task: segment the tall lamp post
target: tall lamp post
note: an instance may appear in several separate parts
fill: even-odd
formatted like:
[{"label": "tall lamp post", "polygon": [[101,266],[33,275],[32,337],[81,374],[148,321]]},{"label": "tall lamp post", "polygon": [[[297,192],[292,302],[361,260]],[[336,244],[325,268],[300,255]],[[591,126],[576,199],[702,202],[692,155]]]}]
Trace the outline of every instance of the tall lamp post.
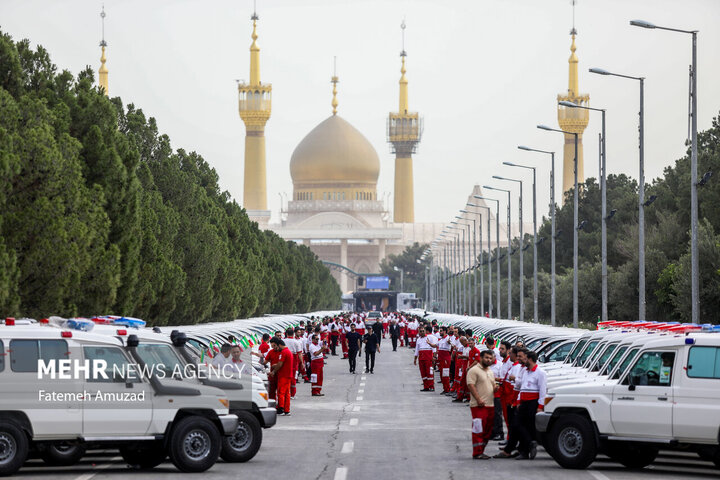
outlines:
[{"label": "tall lamp post", "polygon": [[533,206],[533,319],[534,323],[539,323],[538,314],[538,291],[537,268],[537,218],[536,195],[536,168],[534,167],[517,164],[509,162],[503,162],[504,165],[532,170],[533,174],[533,198],[532,202]]},{"label": "tall lamp post", "polygon": [[601,112],[602,116],[601,136],[600,175],[601,201],[601,278],[602,288],[601,317],[603,322],[607,322],[608,318],[607,303],[608,303],[607,266],[607,200],[606,169],[606,110],[577,104],[567,101],[560,101],[559,104],[565,107],[572,108],[579,108],[591,111]]},{"label": "tall lamp post", "polygon": [[574,171],[573,228],[573,327],[578,329],[578,237],[578,148],[578,133],[557,129],[544,125],[538,125],[537,128],[548,131],[552,131],[574,136]]},{"label": "tall lamp post", "polygon": [[[501,317],[500,287],[500,271],[499,238],[499,200],[477,195],[473,195],[473,198],[480,199],[486,201],[492,201],[496,203],[496,269],[496,310],[497,318]],[[490,250],[490,243],[488,240],[488,247]],[[489,221],[490,215],[488,215],[488,223]],[[488,226],[488,236],[490,231]],[[490,301],[492,307],[492,300],[491,302]]]},{"label": "tall lamp post", "polygon": [[[482,251],[482,218],[480,212],[474,212],[464,209],[460,209],[461,213],[476,215],[478,216],[477,229],[475,218],[469,219],[473,221],[473,254],[474,258],[473,263],[474,268],[473,272],[474,286],[474,310],[477,315],[477,267],[482,265],[483,254]],[[481,269],[480,280],[480,305],[481,315],[485,311],[484,302],[484,280]],[[480,252],[480,256],[478,260],[477,243],[477,237],[479,237],[480,244],[479,248]],[[472,206],[473,204],[467,202],[466,206]]]},{"label": "tall lamp post", "polygon": [[638,201],[639,223],[638,249],[639,257],[638,286],[639,299],[638,312],[638,320],[645,321],[646,317],[645,278],[645,216],[644,212],[645,202],[644,197],[645,193],[644,160],[644,77],[637,77],[613,73],[599,68],[591,68],[589,71],[596,74],[620,77],[639,81],[640,89],[639,132],[639,192]]},{"label": "tall lamp post", "polygon": [[[519,149],[527,151],[543,153],[551,155],[550,191],[550,203],[551,225],[551,325],[556,326],[555,313],[556,302],[555,283],[555,244],[556,240],[555,225],[555,171],[554,152],[535,149],[524,146],[518,146]],[[535,170],[534,172],[534,184],[535,182]],[[535,246],[535,253],[537,252],[537,248]],[[537,246],[537,239],[535,243]]]},{"label": "tall lamp post", "polygon": [[[472,277],[468,279],[468,283],[471,293],[469,296],[470,306],[469,312],[472,316],[477,314],[477,277],[476,273],[477,259],[477,246],[476,242],[477,238],[476,231],[477,231],[475,218],[466,218],[462,216],[456,216],[455,218],[459,220],[472,221],[472,238],[470,235],[470,224],[466,224],[468,228],[468,260],[470,260],[468,268],[468,275],[472,269]],[[474,213],[463,209],[460,209],[461,213],[471,214]],[[470,241],[472,241],[472,248],[470,248]]]},{"label": "tall lamp post", "polygon": [[462,314],[464,309],[466,312],[467,294],[466,275],[464,275],[466,267],[466,254],[465,245],[466,241],[465,236],[465,228],[460,227],[458,221],[450,221],[451,225],[447,227],[461,232],[461,246],[459,250],[459,258],[460,260],[458,264],[459,268],[458,273],[460,276],[458,283],[460,293],[459,298],[460,314]]},{"label": "tall lamp post", "polygon": [[[482,208],[486,210],[487,226],[488,258],[487,262],[488,266],[488,314],[492,316],[493,312],[492,289],[492,270],[491,247],[491,222],[490,207],[485,206],[472,203],[467,203],[467,206],[475,208]],[[483,264],[483,253],[482,232],[482,228],[480,228],[480,263]],[[484,288],[482,272],[481,273],[481,290],[484,294]],[[485,311],[483,303],[481,315]],[[483,218],[480,215],[480,220]]]},{"label": "tall lamp post", "polygon": [[509,181],[518,183],[520,187],[519,204],[519,235],[520,239],[519,256],[519,299],[520,321],[524,321],[524,261],[523,257],[524,245],[523,218],[523,185],[521,180],[513,179],[495,175],[491,178],[504,181]]},{"label": "tall lamp post", "polygon": [[691,296],[692,306],[691,321],[695,324],[699,323],[699,265],[698,242],[698,206],[697,189],[698,185],[697,170],[697,34],[698,30],[685,30],[659,26],[642,20],[631,20],[630,25],[651,29],[657,29],[689,34],[692,34],[692,64],[690,70],[691,120],[691,264],[692,268],[691,289]]},{"label": "tall lamp post", "polygon": [[507,235],[508,239],[507,252],[508,286],[508,319],[512,321],[512,298],[511,265],[511,190],[502,189],[485,185],[483,188],[498,191],[504,192],[508,194],[507,217]]}]

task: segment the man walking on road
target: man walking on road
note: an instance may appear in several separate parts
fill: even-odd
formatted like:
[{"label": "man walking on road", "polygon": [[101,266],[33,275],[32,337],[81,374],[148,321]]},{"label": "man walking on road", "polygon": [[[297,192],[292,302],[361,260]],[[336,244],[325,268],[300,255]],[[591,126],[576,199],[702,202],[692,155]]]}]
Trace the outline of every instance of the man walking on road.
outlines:
[{"label": "man walking on road", "polygon": [[[364,337],[365,351],[365,364],[366,366],[365,373],[369,373],[374,374],[375,352],[380,353],[380,340],[373,325],[373,329],[368,332]],[[378,323],[374,324],[378,326]]]},{"label": "man walking on road", "polygon": [[360,335],[356,331],[355,324],[351,323],[350,326],[350,331],[345,335],[346,339],[345,339],[348,352],[349,369],[350,373],[355,373],[358,353],[360,352],[362,339]]},{"label": "man walking on road", "polygon": [[494,352],[486,350],[481,353],[480,363],[470,368],[467,374],[467,385],[471,396],[470,403],[472,419],[472,453],[473,459],[485,459],[492,458],[484,453],[485,448],[491,435],[494,415],[494,393],[497,388],[494,374],[489,368],[495,361]]},{"label": "man walking on road", "polygon": [[395,320],[393,319],[389,327],[389,332],[393,349],[393,351],[397,351],[398,340],[400,337],[400,328]]}]

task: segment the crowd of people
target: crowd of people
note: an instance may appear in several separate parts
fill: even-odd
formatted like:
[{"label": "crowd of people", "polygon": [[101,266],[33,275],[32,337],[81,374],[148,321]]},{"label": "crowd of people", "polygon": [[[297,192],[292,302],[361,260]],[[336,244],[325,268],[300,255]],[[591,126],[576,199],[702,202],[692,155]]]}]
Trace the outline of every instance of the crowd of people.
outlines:
[{"label": "crowd of people", "polygon": [[537,365],[537,354],[525,348],[521,341],[513,345],[506,341],[497,343],[492,337],[485,338],[484,343],[478,346],[472,331],[425,321],[418,326],[418,339],[410,339],[415,348],[414,363],[419,366],[424,392],[435,392],[437,371],[442,389],[441,394],[451,397],[454,403],[469,403],[472,420],[472,456],[476,459],[490,459],[484,450],[490,440],[498,441],[501,450],[491,458],[534,459],[537,452],[535,413],[543,410],[546,394],[546,373]]},{"label": "crowd of people", "polygon": [[[513,345],[506,341],[497,342],[490,336],[480,343],[472,330],[442,325],[416,316],[397,313],[385,313],[377,318],[369,318],[367,314],[346,312],[335,316],[301,321],[299,325],[270,335],[265,333],[255,355],[268,367],[269,397],[275,399],[278,414],[289,416],[291,401],[296,397],[298,381],[310,384],[312,397],[322,397],[324,367],[329,357],[337,356],[348,360],[348,372],[356,374],[358,358],[365,352],[365,373],[374,374],[376,354],[380,353],[382,339],[389,337],[393,352],[399,347],[414,349],[414,363],[419,366],[423,392],[436,392],[436,384],[442,387],[441,394],[450,397],[454,403],[469,404],[471,414],[472,454],[473,459],[490,459],[485,450],[490,441],[499,441],[500,451],[491,458],[508,459],[534,459],[537,452],[534,414],[543,409],[546,395],[546,373],[537,365],[537,354],[526,349],[520,341]],[[238,346],[229,344],[222,347],[220,361],[237,361],[241,351]]]},{"label": "crowd of people", "polygon": [[[419,324],[418,320],[408,320],[404,315],[397,313],[388,313],[377,319],[369,319],[366,313],[344,313],[319,319],[312,317],[307,322],[301,321],[298,326],[281,331],[276,331],[273,336],[264,334],[257,352],[252,353],[259,357],[261,363],[268,368],[269,398],[276,400],[277,414],[290,416],[290,404],[297,394],[297,382],[311,383],[311,395],[315,397],[325,396],[322,392],[324,367],[329,357],[338,356],[348,360],[348,369],[351,374],[356,374],[358,358],[365,352],[365,373],[374,374],[376,354],[381,353],[381,340],[389,335],[394,351],[399,346],[410,344],[414,346]],[[227,344],[228,349],[235,348]]]}]

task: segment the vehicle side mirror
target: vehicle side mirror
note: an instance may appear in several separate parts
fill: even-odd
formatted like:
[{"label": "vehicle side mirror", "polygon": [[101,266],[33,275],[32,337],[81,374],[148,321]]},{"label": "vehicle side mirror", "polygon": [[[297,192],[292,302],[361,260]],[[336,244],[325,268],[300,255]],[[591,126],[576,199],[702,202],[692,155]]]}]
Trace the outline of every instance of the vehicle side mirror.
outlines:
[{"label": "vehicle side mirror", "polygon": [[545,363],[546,361],[546,357],[545,355],[541,355],[538,357],[538,361],[541,363]]},{"label": "vehicle side mirror", "polygon": [[133,380],[129,378],[128,377],[125,381],[125,387],[128,388],[133,388],[134,384]]},{"label": "vehicle side mirror", "polygon": [[629,386],[628,387],[629,391],[634,391],[636,390],[636,386],[632,374],[629,374],[628,377]]}]

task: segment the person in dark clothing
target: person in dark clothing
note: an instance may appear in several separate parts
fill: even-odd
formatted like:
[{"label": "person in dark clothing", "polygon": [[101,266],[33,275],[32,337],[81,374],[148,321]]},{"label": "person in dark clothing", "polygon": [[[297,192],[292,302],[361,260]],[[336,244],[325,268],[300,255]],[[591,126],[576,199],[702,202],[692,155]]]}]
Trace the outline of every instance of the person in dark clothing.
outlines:
[{"label": "person in dark clothing", "polygon": [[374,373],[375,353],[380,351],[380,344],[378,335],[374,332],[369,332],[364,336],[365,352],[365,358],[366,368],[365,373]]},{"label": "person in dark clothing", "polygon": [[380,345],[382,336],[382,332],[383,328],[382,325],[382,321],[376,321],[371,327],[373,332],[377,337],[378,341],[378,345]]},{"label": "person in dark clothing", "polygon": [[355,373],[356,366],[357,356],[361,348],[362,341],[362,337],[356,332],[354,324],[350,324],[350,332],[346,333],[345,340],[348,351],[349,369],[350,373]]},{"label": "person in dark clothing", "polygon": [[391,324],[389,327],[389,332],[391,339],[393,350],[394,351],[398,350],[397,349],[398,340],[400,335],[400,329],[396,321],[392,320]]}]

